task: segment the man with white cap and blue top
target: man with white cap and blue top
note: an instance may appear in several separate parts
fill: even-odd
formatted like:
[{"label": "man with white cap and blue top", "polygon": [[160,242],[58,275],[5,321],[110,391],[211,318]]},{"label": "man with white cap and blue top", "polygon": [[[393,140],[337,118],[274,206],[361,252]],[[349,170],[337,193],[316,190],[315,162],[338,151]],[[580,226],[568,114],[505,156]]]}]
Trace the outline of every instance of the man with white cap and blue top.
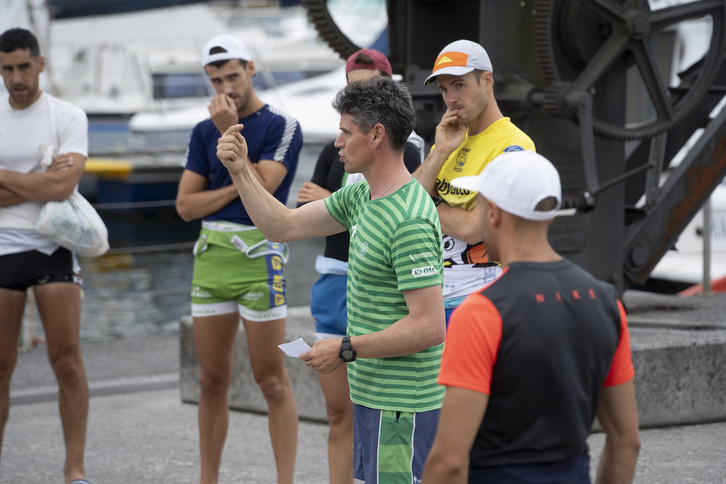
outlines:
[{"label": "man with white cap and blue top", "polygon": [[264,103],[257,97],[252,84],[255,68],[245,44],[230,35],[219,35],[208,42],[202,53],[202,65],[218,95],[209,104],[210,118],[198,124],[193,131],[177,198],[177,211],[184,220],[203,219],[200,236],[194,248],[195,260],[192,288],[192,309],[195,350],[200,364],[199,424],[201,464],[201,483],[216,483],[228,425],[228,392],[231,380],[235,341],[241,317],[247,335],[251,367],[268,405],[270,436],[280,483],[292,483],[297,445],[297,412],[284,362],[284,354],[276,346],[286,342],[286,285],[283,268],[288,256],[287,245],[268,242],[252,222],[226,169],[216,156],[218,138],[233,125],[240,124],[250,147],[246,161],[250,170],[266,190],[282,203],[286,203],[302,144],[302,133],[298,122],[280,110]]},{"label": "man with white cap and blue top", "polygon": [[499,484],[546,483],[587,484],[591,483],[587,439],[596,416],[607,437],[597,473],[597,483],[632,483],[640,445],[628,329],[625,312],[613,288],[557,254],[548,242],[548,229],[561,203],[561,188],[558,170],[546,159],[530,150],[501,154],[478,175],[454,179],[455,187],[477,193],[483,238],[492,257],[504,266],[502,275],[491,284],[467,297],[451,316],[438,382],[447,387],[437,433],[423,476],[423,483],[495,483]]},{"label": "man with white cap and blue top", "polygon": [[424,162],[413,175],[435,200],[442,230],[444,253],[444,298],[447,321],[454,308],[468,295],[495,279],[501,272],[501,268],[489,255],[482,241],[478,207],[474,192],[453,187],[452,181],[458,177],[478,175],[491,160],[502,153],[536,149],[531,139],[501,113],[494,96],[493,66],[483,46],[468,40],[459,40],[446,46],[435,61],[432,73],[426,80],[426,84],[436,82],[447,108],[436,130],[435,144]]}]

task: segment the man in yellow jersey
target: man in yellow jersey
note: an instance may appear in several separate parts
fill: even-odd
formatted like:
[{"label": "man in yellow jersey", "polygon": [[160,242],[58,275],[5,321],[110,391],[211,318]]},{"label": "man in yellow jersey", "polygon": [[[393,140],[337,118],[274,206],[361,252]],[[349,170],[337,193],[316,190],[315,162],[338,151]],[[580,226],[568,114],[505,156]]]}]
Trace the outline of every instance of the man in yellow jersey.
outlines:
[{"label": "man in yellow jersey", "polygon": [[435,200],[443,234],[444,268],[444,298],[447,325],[451,313],[465,297],[497,278],[501,272],[501,267],[489,258],[481,236],[480,208],[476,204],[476,193],[455,187],[450,183],[455,178],[478,175],[492,159],[505,152],[535,150],[533,141],[501,113],[493,94],[493,69],[488,55],[482,45],[466,40],[460,40],[447,45],[437,57],[432,74],[425,80],[426,84],[436,81],[447,108],[436,130],[435,144],[424,162],[413,175]]}]

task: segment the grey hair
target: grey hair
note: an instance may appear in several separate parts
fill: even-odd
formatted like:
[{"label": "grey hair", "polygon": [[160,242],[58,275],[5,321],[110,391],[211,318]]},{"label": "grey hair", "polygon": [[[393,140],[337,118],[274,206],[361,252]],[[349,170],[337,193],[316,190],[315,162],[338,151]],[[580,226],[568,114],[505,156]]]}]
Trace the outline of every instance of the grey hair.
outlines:
[{"label": "grey hair", "polygon": [[349,84],[339,91],[332,105],[339,114],[349,114],[353,119],[354,124],[360,128],[362,132],[367,133],[377,124],[383,125],[389,138],[392,149],[397,152],[403,152],[407,141],[415,125],[416,113],[410,93],[406,85],[387,77],[376,76],[371,78],[358,81]]}]

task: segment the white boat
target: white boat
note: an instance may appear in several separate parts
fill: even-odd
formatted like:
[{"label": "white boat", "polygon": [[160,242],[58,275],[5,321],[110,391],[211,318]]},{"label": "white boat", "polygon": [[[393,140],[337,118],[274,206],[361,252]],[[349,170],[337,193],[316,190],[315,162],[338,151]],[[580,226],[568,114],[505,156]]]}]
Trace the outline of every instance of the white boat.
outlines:
[{"label": "white boat", "polygon": [[[300,122],[305,143],[325,143],[337,137],[339,117],[330,105],[335,95],[346,83],[343,61],[337,58],[336,69],[326,73],[282,85],[267,83],[266,89],[258,89],[257,93],[261,100],[282,109]],[[196,100],[188,107],[148,110],[140,111],[131,117],[129,127],[135,139],[145,139],[153,143],[164,137],[177,139],[190,132],[197,123],[209,117],[207,106],[213,93],[200,101]],[[329,0],[328,8],[340,28],[358,45],[371,45],[387,26],[387,17],[384,0]],[[259,54],[267,52],[265,65],[271,65],[272,53],[260,49]],[[292,52],[283,52],[283,57],[300,55]],[[256,53],[251,50],[252,57],[258,67]],[[312,27],[307,25],[300,30],[310,31]],[[295,13],[300,16],[295,18],[304,18],[304,13]],[[239,36],[247,44],[247,36]],[[264,69],[260,74],[264,76],[269,69]]]},{"label": "white boat", "polygon": [[243,1],[236,7],[207,3],[160,8],[120,14],[82,17],[49,21],[50,16],[42,0],[11,0],[0,3],[0,25],[6,28],[21,25],[37,33],[49,68],[41,81],[42,88],[80,107],[91,116],[108,115],[130,116],[138,112],[160,112],[203,105],[214,93],[201,66],[201,48],[210,38],[221,33],[235,35],[245,42],[255,62],[258,74],[254,80],[257,90],[263,89],[327,72],[341,65],[342,61],[334,51],[317,37],[317,33],[307,20],[306,11],[303,7],[252,7]]},{"label": "white boat", "polygon": [[[339,114],[330,105],[336,93],[346,84],[344,65],[326,74],[258,92],[258,95],[262,101],[278,107],[297,119],[301,123],[305,143],[323,143],[335,139],[338,135]],[[191,108],[158,112],[144,112],[133,115],[129,122],[129,128],[135,136],[155,137],[188,135],[196,124],[209,117],[207,106],[209,97],[202,104]]]}]

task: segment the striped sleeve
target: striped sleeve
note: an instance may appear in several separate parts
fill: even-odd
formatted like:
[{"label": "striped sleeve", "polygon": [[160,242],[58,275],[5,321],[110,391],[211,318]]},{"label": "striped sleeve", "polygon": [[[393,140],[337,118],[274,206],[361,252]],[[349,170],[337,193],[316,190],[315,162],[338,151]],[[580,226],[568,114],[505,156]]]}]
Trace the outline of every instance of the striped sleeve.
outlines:
[{"label": "striped sleeve", "polygon": [[396,272],[399,291],[423,288],[442,284],[442,266],[439,232],[429,220],[417,219],[410,219],[398,225],[394,233],[394,239],[392,244],[391,257],[392,266]]},{"label": "striped sleeve", "polygon": [[[273,106],[267,106],[270,112],[280,117],[281,121],[280,123],[281,127],[276,127],[275,133],[275,142],[270,145],[271,151],[265,151],[259,159],[270,159],[274,161],[284,162],[291,151],[296,151],[290,149],[299,129],[297,120],[283,111]],[[302,141],[301,135],[299,140]]]},{"label": "striped sleeve", "polygon": [[447,332],[438,384],[463,388],[490,395],[492,375],[502,337],[502,317],[491,301],[479,293],[474,293],[467,298],[452,314]]},{"label": "striped sleeve", "polygon": [[352,196],[355,185],[349,185],[338,190],[332,193],[332,195],[324,199],[324,202],[331,216],[350,231],[350,223],[349,219],[351,215]]}]

